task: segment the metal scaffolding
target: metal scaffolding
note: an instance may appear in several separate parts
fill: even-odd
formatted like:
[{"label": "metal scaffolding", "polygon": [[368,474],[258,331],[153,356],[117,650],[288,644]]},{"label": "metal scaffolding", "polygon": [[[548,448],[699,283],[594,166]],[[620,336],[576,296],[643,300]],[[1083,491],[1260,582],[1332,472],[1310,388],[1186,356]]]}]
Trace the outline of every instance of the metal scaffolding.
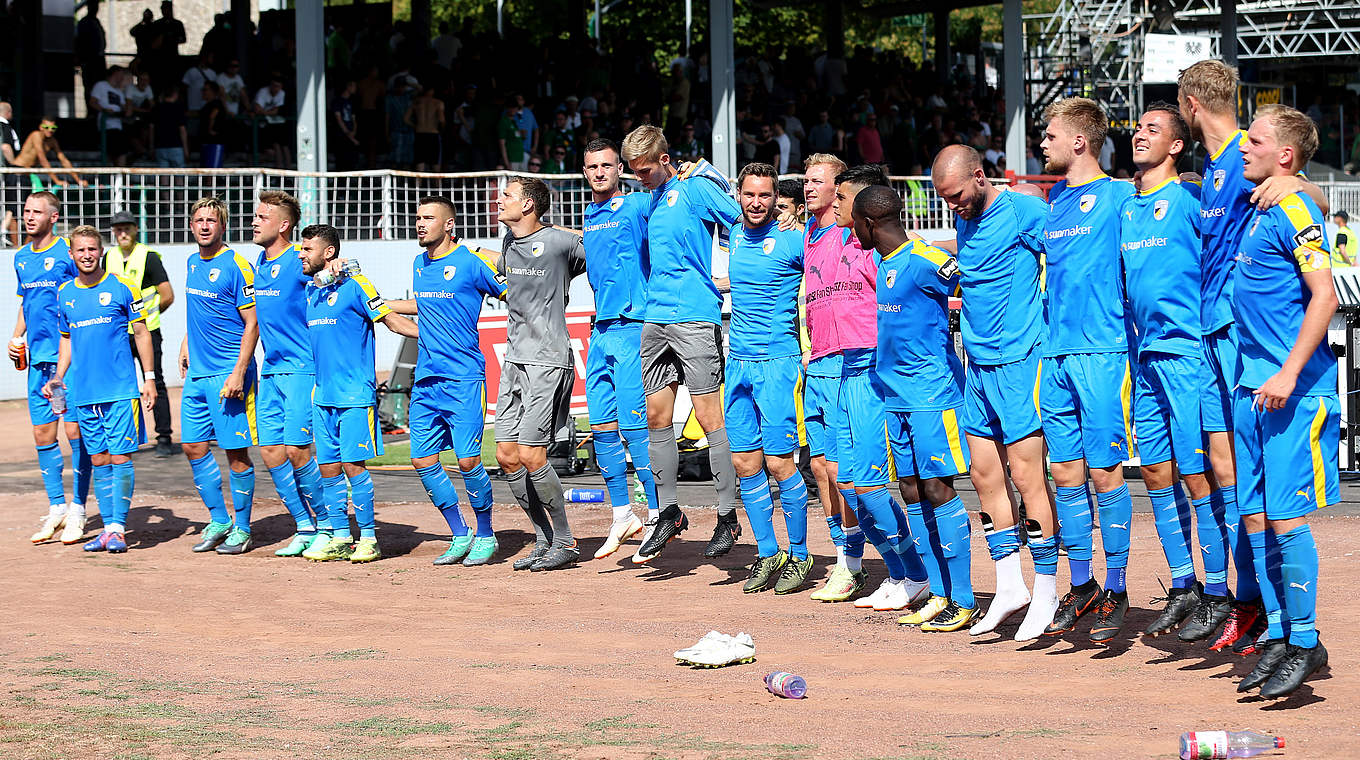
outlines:
[{"label": "metal scaffolding", "polygon": [[[1360,56],[1360,2],[1354,0],[1239,0],[1236,4],[1237,16],[1238,59],[1243,60]],[[1223,0],[1180,0],[1167,25],[1174,33],[1210,34],[1216,36]]]}]

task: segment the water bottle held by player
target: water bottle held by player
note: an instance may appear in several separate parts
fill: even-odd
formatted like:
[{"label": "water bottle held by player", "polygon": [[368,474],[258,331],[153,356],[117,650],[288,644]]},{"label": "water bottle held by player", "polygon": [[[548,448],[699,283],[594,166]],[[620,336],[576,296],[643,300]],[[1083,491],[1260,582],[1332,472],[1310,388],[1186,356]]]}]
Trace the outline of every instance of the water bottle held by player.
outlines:
[{"label": "water bottle held by player", "polygon": [[1224,760],[1228,758],[1242,758],[1253,757],[1274,749],[1283,748],[1285,744],[1285,739],[1247,730],[1241,731],[1193,731],[1182,734],[1180,756],[1181,760]]}]

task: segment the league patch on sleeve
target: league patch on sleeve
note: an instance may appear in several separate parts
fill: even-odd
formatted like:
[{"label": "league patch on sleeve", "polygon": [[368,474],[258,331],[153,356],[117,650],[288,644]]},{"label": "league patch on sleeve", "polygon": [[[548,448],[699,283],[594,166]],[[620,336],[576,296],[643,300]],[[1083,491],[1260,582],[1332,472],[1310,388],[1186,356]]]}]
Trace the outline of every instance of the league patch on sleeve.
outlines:
[{"label": "league patch on sleeve", "polygon": [[947,281],[955,277],[960,273],[956,258],[950,257],[937,270],[937,275],[942,279]]},{"label": "league patch on sleeve", "polygon": [[1317,243],[1323,239],[1323,230],[1322,226],[1316,223],[1312,223],[1303,229],[1298,231],[1293,238],[1294,245],[1301,247],[1313,243]]},{"label": "league patch on sleeve", "polygon": [[379,311],[385,307],[385,303],[382,297],[380,295],[370,298],[367,302],[367,306],[370,311]]},{"label": "league patch on sleeve", "polygon": [[247,284],[242,287],[241,292],[244,299],[254,299],[255,295],[255,287],[251,284]]}]

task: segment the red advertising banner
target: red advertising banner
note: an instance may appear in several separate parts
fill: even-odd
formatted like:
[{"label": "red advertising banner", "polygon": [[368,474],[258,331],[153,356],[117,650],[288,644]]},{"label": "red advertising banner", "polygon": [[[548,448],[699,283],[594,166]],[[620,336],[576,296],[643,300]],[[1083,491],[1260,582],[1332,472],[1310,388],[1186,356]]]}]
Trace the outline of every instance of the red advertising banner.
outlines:
[{"label": "red advertising banner", "polygon": [[[487,425],[494,421],[497,395],[502,364],[507,350],[507,313],[502,312],[483,316],[478,321],[480,343],[483,353],[487,360],[486,373]],[[566,315],[575,376],[571,400],[571,414],[582,415],[587,413],[585,382],[586,370],[586,358],[594,310],[569,310]]]}]

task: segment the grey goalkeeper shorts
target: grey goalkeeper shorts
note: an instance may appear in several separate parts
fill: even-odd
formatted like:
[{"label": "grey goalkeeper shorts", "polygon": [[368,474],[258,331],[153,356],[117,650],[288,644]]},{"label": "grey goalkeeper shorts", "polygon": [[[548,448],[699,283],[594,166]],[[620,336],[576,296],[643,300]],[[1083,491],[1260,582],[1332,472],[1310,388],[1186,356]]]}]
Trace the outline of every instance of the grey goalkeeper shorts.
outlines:
[{"label": "grey goalkeeper shorts", "polygon": [[570,405],[570,395],[574,378],[573,369],[521,364],[507,361],[502,364],[495,414],[494,431],[497,442],[517,442],[522,445],[546,447],[554,441],[555,433],[565,425]]},{"label": "grey goalkeeper shorts", "polygon": [[647,396],[657,392],[674,383],[684,384],[691,395],[703,395],[719,391],[723,381],[723,360],[721,329],[719,325],[708,322],[693,321],[673,324],[645,323],[641,335],[641,357],[644,391]]}]

